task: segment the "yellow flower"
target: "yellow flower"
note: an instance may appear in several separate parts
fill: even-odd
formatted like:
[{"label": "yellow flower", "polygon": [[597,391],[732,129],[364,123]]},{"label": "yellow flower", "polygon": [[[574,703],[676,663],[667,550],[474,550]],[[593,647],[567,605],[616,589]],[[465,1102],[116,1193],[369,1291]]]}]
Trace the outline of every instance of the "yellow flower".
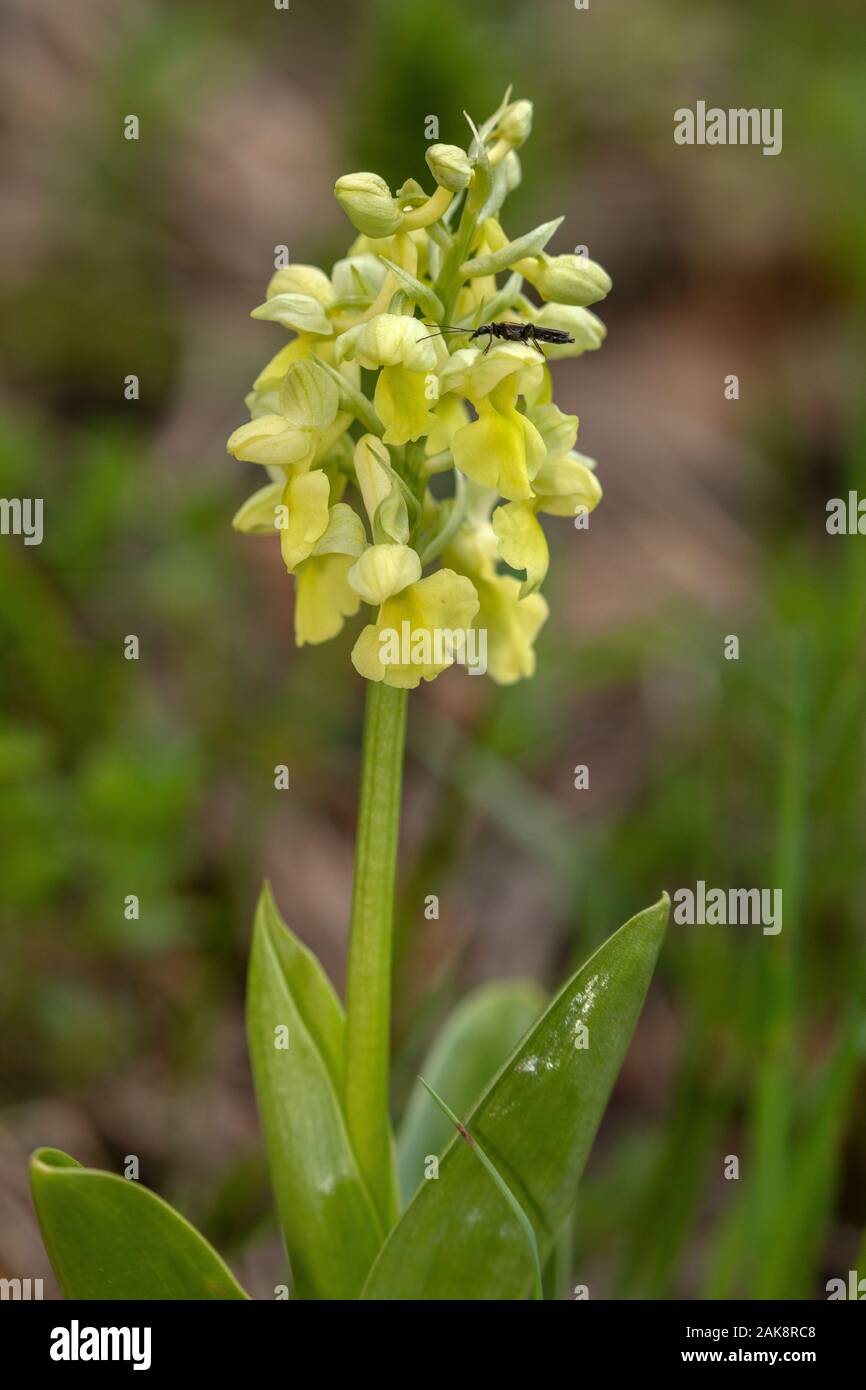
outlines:
[{"label": "yellow flower", "polygon": [[474,401],[487,394],[508,377],[514,377],[520,394],[526,395],[538,387],[544,376],[544,366],[537,351],[525,344],[497,341],[489,350],[472,347],[456,350],[440,373],[440,385],[442,393],[453,392],[463,395]]},{"label": "yellow flower", "polygon": [[281,499],[282,515],[278,515],[277,523],[279,528],[282,557],[289,573],[294,573],[300,564],[310,557],[316,544],[326,532],[330,520],[329,511],[330,483],[321,469],[289,478]]},{"label": "yellow flower", "polygon": [[327,529],[313,547],[311,554],[296,569],[295,634],[297,645],[316,644],[329,640],[341,631],[346,617],[354,615],[359,610],[360,598],[348,583],[347,575],[364,545],[363,525],[355,512],[346,503],[338,503],[330,508]]},{"label": "yellow flower", "polygon": [[487,629],[487,657],[489,674],[498,684],[507,685],[534,675],[536,667],[534,643],[549,614],[548,604],[540,592],[520,599],[520,582],[508,576],[498,576],[492,579],[478,581],[479,610],[477,624]]},{"label": "yellow flower", "polygon": [[541,436],[545,447],[545,462],[549,462],[566,454],[575,445],[579,421],[576,415],[566,414],[552,403],[528,405],[527,414]]},{"label": "yellow flower", "polygon": [[579,510],[584,513],[591,511],[601,498],[601,487],[592,469],[592,462],[575,453],[572,448],[577,435],[578,417],[561,412],[554,404],[529,407],[527,415],[538,430],[546,448],[546,456],[532,483],[532,499],[510,502],[495,509],[491,518],[491,524],[498,541],[498,556],[514,569],[527,571],[520,591],[522,599],[536,591],[545,578],[549,564],[549,552],[546,537],[536,514],[541,510],[554,515],[574,515]]},{"label": "yellow flower", "polygon": [[311,345],[315,340],[310,334],[300,333],[297,337],[284,346],[266,365],[259,374],[253,385],[254,392],[260,395],[273,390],[278,390],[289,368],[296,362],[309,356],[312,349]]},{"label": "yellow flower", "polygon": [[456,467],[482,486],[494,488],[507,500],[520,500],[532,497],[531,481],[546,457],[544,441],[530,420],[516,408],[518,385],[515,375],[505,378],[485,396],[474,401],[479,418],[455,433],[450,443]]},{"label": "yellow flower", "polygon": [[436,392],[430,393],[430,382],[436,368],[436,353],[426,325],[414,317],[383,313],[370,320],[347,330],[338,341],[338,354],[355,359],[362,367],[370,369],[381,367],[374,394],[374,407],[385,428],[383,439],[386,444],[399,445],[417,440],[428,433],[436,423],[430,409],[436,398]]},{"label": "yellow flower", "polygon": [[478,598],[471,580],[446,568],[410,584],[383,602],[376,621],[363,629],[352,650],[352,661],[359,674],[372,681],[383,681],[392,687],[415,689],[422,679],[430,681],[454,662],[452,642],[469,629],[478,609]]},{"label": "yellow flower", "polygon": [[[254,318],[278,323],[293,335],[260,372],[245,400],[251,417],[228,440],[229,453],[264,467],[271,478],[238,508],[232,525],[244,534],[279,535],[283,563],[296,580],[295,628],[297,643],[326,641],[366,602],[376,615],[357,638],[351,658],[362,676],[398,687],[415,687],[458,660],[504,684],[533,674],[535,638],[549,611],[539,592],[550,558],[540,515],[571,516],[593,510],[602,496],[593,461],[575,451],[578,419],[553,405],[553,375],[533,344],[476,341],[436,334],[436,325],[470,325],[513,318],[565,332],[572,341],[547,348],[550,358],[574,357],[601,345],[606,327],[588,308],[612,288],[606,271],[584,257],[546,254],[562,218],[548,220],[521,235],[507,235],[499,218],[506,198],[521,181],[520,149],[532,130],[532,103],[511,99],[510,88],[497,109],[480,125],[470,151],[440,142],[427,147],[425,159],[436,184],[431,193],[410,176],[395,191],[375,172],[352,173],[338,180],[334,192],[358,232],[329,275],[315,265],[293,264],[273,272]],[[540,308],[520,292],[521,276],[542,294]],[[451,639],[467,630],[478,641],[462,647]]]},{"label": "yellow flower", "polygon": [[561,516],[572,516],[579,512],[590,512],[597,506],[602,497],[602,488],[594,471],[595,461],[571,450],[567,455],[544,463],[533,481],[537,508],[547,514]]},{"label": "yellow flower", "polygon": [[[521,584],[514,577],[496,574],[497,537],[489,523],[470,521],[458,534],[443,556],[443,561],[470,578],[478,595],[479,607],[473,625],[486,633],[488,674],[499,684],[510,684],[533,675],[535,668],[534,640],[548,615],[548,605],[540,593],[520,598]],[[486,499],[480,496],[475,499],[483,508]]]},{"label": "yellow flower", "polygon": [[447,393],[435,406],[432,413],[435,419],[435,423],[425,441],[425,451],[428,456],[449,450],[455,433],[469,423],[469,415],[463,400],[453,393]]},{"label": "yellow flower", "polygon": [[290,365],[274,398],[278,410],[260,415],[234,431],[227,442],[227,451],[238,459],[295,473],[305,472],[324,457],[351,422],[352,416],[339,410],[339,392],[332,379],[317,362],[308,357]]},{"label": "yellow flower", "polygon": [[286,470],[305,471],[311,467],[315,456],[318,439],[315,432],[293,428],[281,414],[266,414],[233,431],[227,442],[227,451],[239,460],[275,467]]},{"label": "yellow flower", "polygon": [[537,590],[546,575],[549,563],[549,550],[544,532],[536,516],[534,503],[514,501],[499,507],[492,514],[491,523],[499,543],[499,556],[515,570],[526,569],[526,578],[520,589],[520,597],[524,598]]}]

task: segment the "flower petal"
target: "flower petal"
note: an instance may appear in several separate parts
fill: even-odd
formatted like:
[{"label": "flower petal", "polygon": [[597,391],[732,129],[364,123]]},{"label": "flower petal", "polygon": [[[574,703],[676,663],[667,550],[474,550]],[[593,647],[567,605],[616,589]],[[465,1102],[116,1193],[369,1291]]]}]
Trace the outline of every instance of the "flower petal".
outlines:
[{"label": "flower petal", "polygon": [[338,413],[340,400],[337,386],[329,374],[313,358],[306,358],[290,366],[281,386],[279,396],[281,414],[296,428],[323,430],[332,425]]},{"label": "flower petal", "polygon": [[360,600],[348,584],[346,576],[352,562],[347,555],[333,553],[313,556],[303,564],[298,574],[295,604],[295,634],[297,645],[316,644],[329,640],[338,634],[342,628],[346,617],[355,614],[360,606]]},{"label": "flower petal", "polygon": [[286,328],[327,337],[333,333],[332,327],[319,301],[308,294],[288,293],[280,293],[267,300],[251,312],[251,317],[262,320],[277,322]]},{"label": "flower petal", "polygon": [[329,521],[329,479],[320,469],[292,477],[286,485],[282,500],[285,513],[280,519],[286,523],[280,526],[281,553],[287,569],[291,573],[311,555],[316,544],[326,532]]},{"label": "flower petal", "polygon": [[427,393],[427,375],[398,366],[383,366],[379,374],[374,395],[374,407],[385,428],[383,439],[386,444],[399,445],[417,440],[434,428],[436,420],[430,409],[431,401]]},{"label": "flower petal", "polygon": [[318,439],[313,432],[292,428],[282,415],[268,414],[259,417],[233,431],[227,442],[227,451],[239,460],[299,471],[303,471],[312,464]]},{"label": "flower petal", "polygon": [[594,461],[573,451],[561,458],[544,463],[535,478],[533,484],[538,509],[552,515],[573,516],[578,508],[586,512],[592,511],[602,498],[602,487],[594,472]]},{"label": "flower petal", "polygon": [[521,599],[537,590],[546,575],[549,563],[549,550],[544,532],[535,514],[534,505],[521,502],[511,502],[498,508],[492,513],[491,524],[499,542],[499,556],[511,567],[518,570],[525,569],[526,577],[520,591]]},{"label": "flower petal", "polygon": [[478,598],[472,581],[447,569],[442,569],[410,586],[382,604],[377,622],[363,628],[352,652],[352,662],[363,677],[399,688],[416,688],[421,679],[432,680],[455,661],[449,644],[455,634],[466,634],[478,609]]},{"label": "flower petal", "polygon": [[277,508],[281,502],[285,486],[282,481],[266,485],[247,498],[233,517],[232,524],[234,529],[245,534],[261,534],[274,535],[277,524]]}]

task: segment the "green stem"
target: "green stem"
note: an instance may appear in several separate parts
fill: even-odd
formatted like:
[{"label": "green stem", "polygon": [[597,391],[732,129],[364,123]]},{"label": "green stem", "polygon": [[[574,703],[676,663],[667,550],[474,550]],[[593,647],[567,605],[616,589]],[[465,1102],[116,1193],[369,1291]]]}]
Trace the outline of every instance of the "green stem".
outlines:
[{"label": "green stem", "polygon": [[346,1074],[345,1108],[349,1133],[362,1172],[387,1228],[394,1222],[396,1202],[388,1111],[392,926],[407,703],[407,691],[372,682],[367,687],[347,980]]}]

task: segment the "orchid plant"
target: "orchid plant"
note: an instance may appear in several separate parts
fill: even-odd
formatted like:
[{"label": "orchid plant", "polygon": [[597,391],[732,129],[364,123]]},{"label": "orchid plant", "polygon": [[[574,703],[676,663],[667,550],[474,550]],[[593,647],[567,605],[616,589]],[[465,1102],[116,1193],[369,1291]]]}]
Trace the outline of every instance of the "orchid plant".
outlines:
[{"label": "orchid plant", "polygon": [[[411,178],[394,194],[377,174],[362,172],[338,178],[334,194],[358,235],[330,273],[310,264],[277,268],[253,317],[280,325],[292,336],[260,372],[246,401],[250,418],[229,436],[228,452],[265,470],[267,480],[240,508],[232,523],[239,532],[272,537],[294,582],[296,644],[331,641],[366,606],[350,659],[367,686],[345,1011],[316,958],[284,923],[266,886],[255,920],[248,988],[249,1044],[274,1190],[296,1297],[329,1299],[520,1298],[541,1293],[541,1270],[574,1203],[576,1186],[641,1007],[667,921],[667,899],[632,919],[606,942],[547,1006],[537,987],[519,981],[486,986],[465,998],[435,1041],[394,1137],[389,1110],[392,921],[408,692],[459,661],[505,685],[534,674],[534,642],[549,612],[540,590],[549,564],[541,516],[586,517],[602,498],[594,461],[575,451],[578,420],[553,404],[550,363],[600,348],[606,329],[590,308],[612,287],[606,271],[583,255],[547,252],[561,217],[514,238],[502,226],[502,208],[521,178],[520,153],[531,131],[532,105],[509,94],[464,148],[436,143],[425,151],[433,192]],[[181,1216],[137,1181],[83,1167],[56,1150],[43,1149],[31,1162],[34,1197],[47,1248],[67,1297],[246,1298],[218,1254]],[[504,322],[557,331],[550,349],[476,330]],[[148,1258],[130,1261],[123,1242],[132,1233]]]}]

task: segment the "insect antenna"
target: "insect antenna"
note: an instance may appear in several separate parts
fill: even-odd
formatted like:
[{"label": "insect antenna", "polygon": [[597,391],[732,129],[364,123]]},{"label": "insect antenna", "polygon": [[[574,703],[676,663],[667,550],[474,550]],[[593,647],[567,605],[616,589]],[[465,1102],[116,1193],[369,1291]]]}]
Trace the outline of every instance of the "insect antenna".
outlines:
[{"label": "insect antenna", "polygon": [[471,332],[471,330],[448,325],[443,325],[434,332],[417,341],[426,341],[433,337],[442,335],[449,332],[454,333],[464,333]]}]

